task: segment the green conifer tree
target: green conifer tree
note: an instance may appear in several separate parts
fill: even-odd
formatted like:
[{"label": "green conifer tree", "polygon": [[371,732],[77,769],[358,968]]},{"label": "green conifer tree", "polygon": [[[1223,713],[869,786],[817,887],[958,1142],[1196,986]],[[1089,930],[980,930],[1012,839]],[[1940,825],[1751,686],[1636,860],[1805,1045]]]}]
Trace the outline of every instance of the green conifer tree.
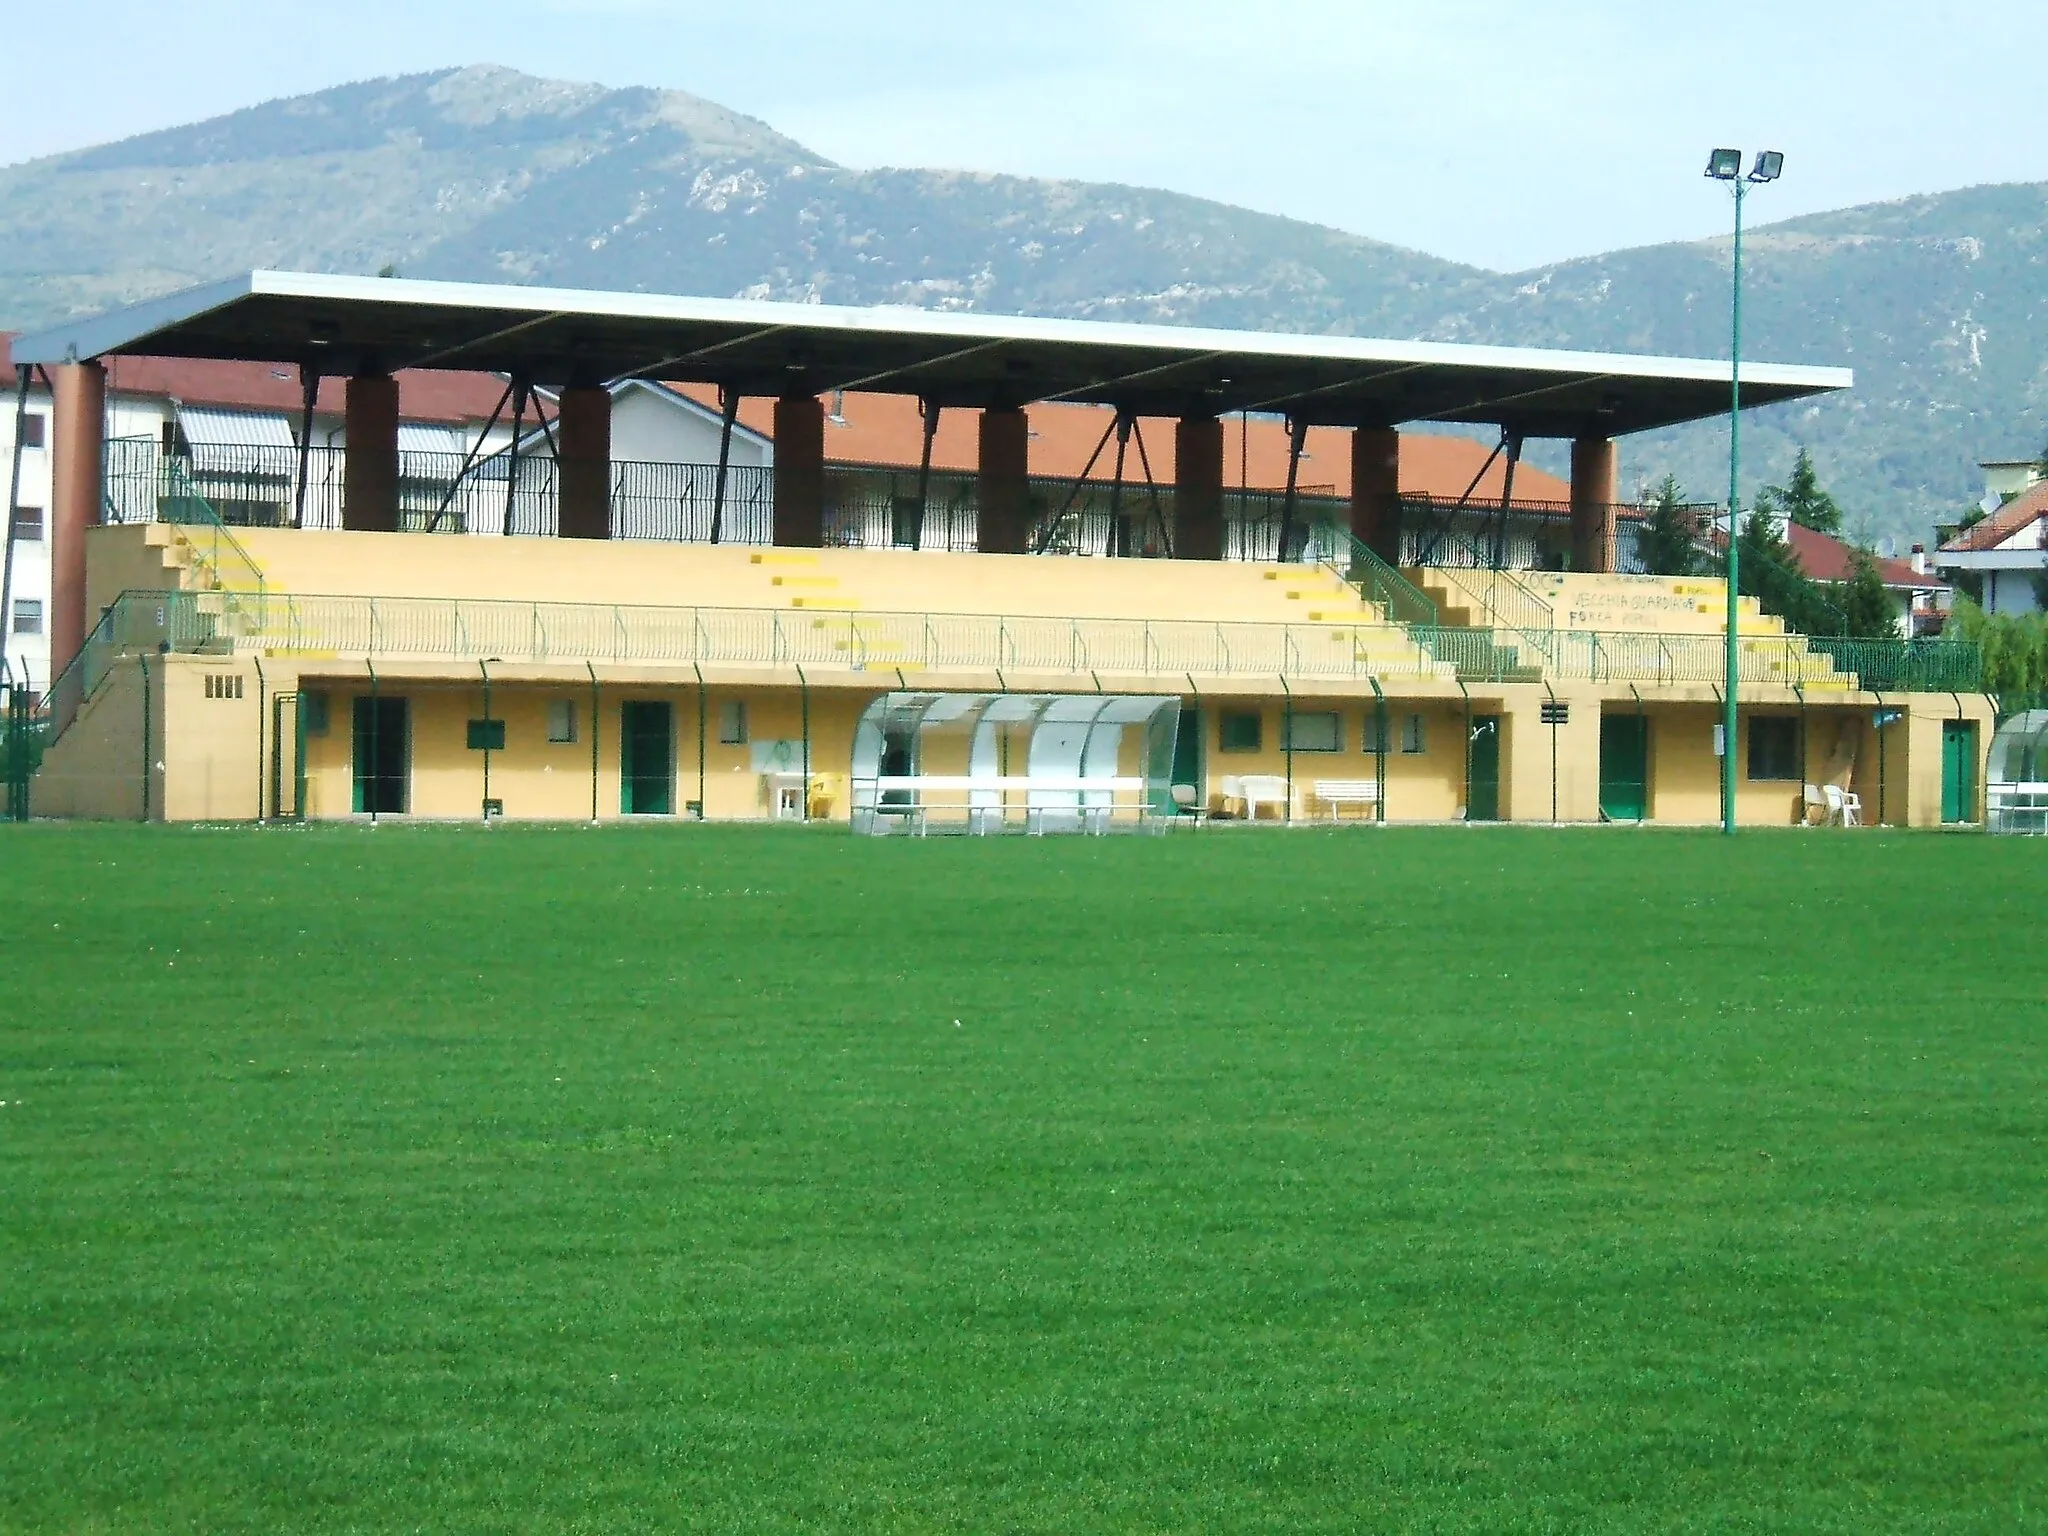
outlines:
[{"label": "green conifer tree", "polygon": [[1680,577],[1701,574],[1708,562],[1700,544],[1701,528],[1680,484],[1673,475],[1667,474],[1656,488],[1649,510],[1637,532],[1637,558],[1649,574]]},{"label": "green conifer tree", "polygon": [[1835,594],[1842,612],[1844,633],[1854,638],[1883,639],[1899,637],[1898,605],[1885,587],[1875,558],[1866,550],[1857,548],[1852,551],[1850,579],[1841,585]]},{"label": "green conifer tree", "polygon": [[1787,483],[1782,486],[1767,486],[1758,495],[1757,506],[1760,511],[1825,534],[1839,535],[1843,524],[1843,512],[1830,494],[1821,487],[1810,453],[1802,447]]}]

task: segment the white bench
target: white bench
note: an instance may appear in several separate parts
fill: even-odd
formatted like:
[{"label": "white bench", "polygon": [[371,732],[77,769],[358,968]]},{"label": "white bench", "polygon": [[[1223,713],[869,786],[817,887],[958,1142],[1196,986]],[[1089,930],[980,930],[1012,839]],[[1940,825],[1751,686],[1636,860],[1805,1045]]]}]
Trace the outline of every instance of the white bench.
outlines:
[{"label": "white bench", "polygon": [[852,779],[851,808],[857,820],[864,815],[875,819],[864,824],[874,829],[890,820],[900,821],[914,836],[927,833],[931,812],[959,813],[972,833],[1001,831],[1010,811],[1023,811],[1027,833],[1043,832],[1047,817],[1072,818],[1081,831],[1105,833],[1119,812],[1143,821],[1149,817],[1148,780],[1132,776],[1092,776],[968,775],[880,775]]},{"label": "white bench", "polygon": [[1312,789],[1313,798],[1329,808],[1331,821],[1339,820],[1341,807],[1352,806],[1369,811],[1375,811],[1379,802],[1379,786],[1375,779],[1315,780]]},{"label": "white bench", "polygon": [[2030,834],[2048,834],[2048,782],[2006,782],[1987,785],[1986,795],[1989,830],[1996,832]]}]

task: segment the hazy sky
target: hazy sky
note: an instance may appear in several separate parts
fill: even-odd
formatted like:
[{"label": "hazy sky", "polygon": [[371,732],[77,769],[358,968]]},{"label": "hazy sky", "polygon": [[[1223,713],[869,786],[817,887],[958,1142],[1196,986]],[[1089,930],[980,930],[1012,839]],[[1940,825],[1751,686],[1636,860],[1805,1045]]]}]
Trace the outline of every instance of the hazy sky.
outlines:
[{"label": "hazy sky", "polygon": [[1786,150],[1788,175],[1756,209],[1766,218],[1990,181],[2048,180],[2048,93],[2035,88],[2048,47],[2048,5],[2039,0],[1717,0],[1007,0],[317,0],[92,0],[88,5],[13,5],[6,25],[10,110],[0,114],[0,163],[14,162],[359,78],[487,61],[560,77],[687,89],[757,116],[842,164],[944,166],[1157,185],[1323,223],[1498,269],[1718,231],[1728,222],[1727,197],[1700,177],[1714,143]]}]

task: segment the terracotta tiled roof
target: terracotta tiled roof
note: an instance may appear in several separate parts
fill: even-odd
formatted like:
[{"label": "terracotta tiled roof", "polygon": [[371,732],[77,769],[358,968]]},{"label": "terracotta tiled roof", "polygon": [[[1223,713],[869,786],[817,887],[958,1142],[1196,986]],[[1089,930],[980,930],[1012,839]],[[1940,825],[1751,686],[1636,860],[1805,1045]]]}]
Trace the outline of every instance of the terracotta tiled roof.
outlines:
[{"label": "terracotta tiled roof", "polygon": [[[827,421],[825,450],[828,462],[916,467],[922,453],[922,430],[918,402],[906,396],[850,392],[839,399],[841,422]],[[1069,479],[1079,476],[1112,419],[1106,407],[1042,403],[1026,409],[1030,426],[1029,469],[1035,475]],[[1401,488],[1405,493],[1455,497],[1463,494],[1491,452],[1487,445],[1468,438],[1408,432],[1402,439]],[[1253,419],[1246,429],[1235,416],[1224,419],[1225,486],[1284,489],[1288,454],[1287,430],[1278,419]],[[1350,433],[1333,427],[1310,430],[1298,481],[1304,494],[1350,495]],[[972,473],[978,465],[978,419],[971,409],[944,412],[933,446],[934,468]],[[1174,476],[1174,422],[1146,417],[1138,424],[1155,482],[1170,486]],[[1525,464],[1517,469],[1516,500],[1566,501],[1570,490],[1562,480]],[[742,402],[739,419],[753,430],[773,435],[773,400],[749,397]],[[1496,461],[1474,494],[1476,499],[1500,496],[1504,466]],[[1143,484],[1144,476],[1135,439],[1125,465],[1126,481]],[[1091,478],[1112,479],[1115,447],[1113,440],[1097,462]],[[677,385],[678,389],[716,410],[716,392],[707,386]]]},{"label": "terracotta tiled roof", "polygon": [[[108,359],[109,390],[132,395],[159,396],[194,405],[297,412],[302,406],[301,386],[295,368],[271,364],[120,356]],[[406,421],[456,424],[488,418],[503,392],[504,380],[488,374],[409,370],[398,374],[402,412]],[[322,380],[317,410],[339,416],[344,406],[342,380]],[[0,334],[0,388],[16,388],[17,378],[11,362],[11,335]]]},{"label": "terracotta tiled roof", "polygon": [[1942,545],[1942,550],[1958,552],[1991,550],[2029,527],[2048,513],[2048,480],[2043,480],[2006,505]]},{"label": "terracotta tiled roof", "polygon": [[[1851,578],[1854,547],[1838,539],[1794,523],[1788,526],[1788,541],[1808,578],[1826,582],[1845,582]],[[1934,576],[1916,573],[1908,561],[1874,557],[1884,586],[1895,589],[1941,590],[1950,584]]]}]

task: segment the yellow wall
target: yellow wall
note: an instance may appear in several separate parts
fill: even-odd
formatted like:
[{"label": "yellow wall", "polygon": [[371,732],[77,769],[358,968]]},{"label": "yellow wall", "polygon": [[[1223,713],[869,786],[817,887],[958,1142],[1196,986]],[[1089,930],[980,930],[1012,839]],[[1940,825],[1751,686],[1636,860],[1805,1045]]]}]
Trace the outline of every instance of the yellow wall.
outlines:
[{"label": "yellow wall", "polygon": [[[151,710],[149,741],[144,740],[144,673],[142,665],[132,661],[114,666],[100,688],[46,754],[29,790],[30,812],[38,818],[139,820],[143,818],[144,781],[158,757],[160,711]],[[159,688],[160,664],[152,657],[149,661],[148,685],[152,702]],[[156,794],[151,790],[151,813],[157,813]]]},{"label": "yellow wall", "polygon": [[[593,785],[590,689],[509,683],[493,685],[490,717],[504,721],[506,747],[489,753],[489,794],[507,819],[589,819]],[[485,796],[485,753],[467,746],[469,721],[485,719],[481,682],[464,686],[395,678],[380,685],[380,696],[409,701],[410,815],[429,818],[481,818]],[[770,818],[767,777],[755,770],[754,743],[802,740],[803,702],[796,690],[715,688],[707,688],[701,788],[707,820]],[[695,687],[606,685],[601,688],[595,779],[597,815],[606,821],[621,816],[621,707],[628,702],[664,702],[671,707],[674,774],[673,815],[680,819],[700,796],[698,694]],[[317,679],[306,684],[329,695],[330,731],[308,740],[309,814],[318,817],[349,816],[353,802],[353,707],[370,689],[358,678],[323,684]],[[855,724],[873,694],[818,690],[809,708],[813,774],[831,780],[830,818],[847,817],[845,785]],[[547,741],[548,704],[566,698],[577,705],[577,739],[573,744]],[[734,698],[746,703],[748,744],[721,743],[721,704]]]},{"label": "yellow wall", "polygon": [[[1462,816],[1464,788],[1464,718],[1461,706],[1438,700],[1390,699],[1387,704],[1386,819],[1390,821],[1444,821]],[[1203,695],[1201,705],[1208,798],[1213,809],[1221,804],[1221,780],[1227,776],[1288,774],[1288,756],[1283,747],[1284,699]],[[1328,813],[1311,799],[1315,779],[1371,779],[1378,768],[1374,754],[1362,750],[1375,705],[1355,698],[1333,699],[1298,693],[1293,704],[1297,713],[1338,712],[1341,718],[1343,749],[1337,753],[1298,751],[1293,754],[1293,778],[1303,816]],[[1221,717],[1224,713],[1256,712],[1261,718],[1261,749],[1257,752],[1224,752],[1221,746]],[[1424,717],[1423,754],[1402,752],[1404,722],[1411,713]]]}]

